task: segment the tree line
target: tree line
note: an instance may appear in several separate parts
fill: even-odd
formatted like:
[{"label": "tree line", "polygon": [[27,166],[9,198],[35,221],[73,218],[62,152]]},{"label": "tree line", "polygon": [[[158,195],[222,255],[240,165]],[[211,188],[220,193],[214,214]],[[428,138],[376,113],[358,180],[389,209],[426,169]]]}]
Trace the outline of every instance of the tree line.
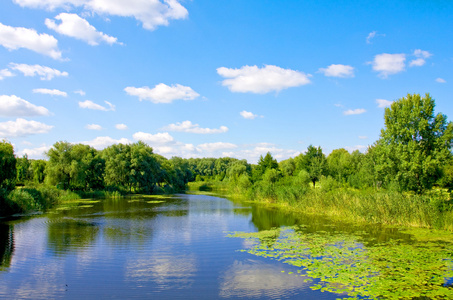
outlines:
[{"label": "tree line", "polygon": [[356,151],[351,153],[342,148],[334,150],[326,157],[321,148],[310,145],[305,152],[295,157],[278,162],[268,153],[261,157],[256,164],[251,164],[246,161],[228,157],[216,158],[193,158],[185,159],[178,157],[166,158],[154,152],[152,147],[141,141],[131,144],[116,144],[101,150],[82,144],[74,144],[63,141],[57,142],[46,152],[47,160],[31,160],[26,157],[15,157],[13,146],[6,141],[0,142],[0,198],[5,199],[15,186],[46,185],[76,192],[83,192],[99,190],[116,191],[123,193],[153,193],[172,192],[184,190],[188,182],[214,180],[228,183],[239,190],[244,190],[260,186],[264,189],[271,189],[277,182],[295,185],[305,185],[309,183],[314,187],[321,181],[322,185],[349,187],[358,189],[369,188],[394,190],[399,192],[410,191],[420,195],[436,186],[451,190],[453,186],[453,159],[451,151],[453,139],[453,125],[442,113],[434,114],[435,102],[428,93],[424,97],[410,94],[396,101],[384,111],[385,128],[381,130],[380,138],[363,153]]}]

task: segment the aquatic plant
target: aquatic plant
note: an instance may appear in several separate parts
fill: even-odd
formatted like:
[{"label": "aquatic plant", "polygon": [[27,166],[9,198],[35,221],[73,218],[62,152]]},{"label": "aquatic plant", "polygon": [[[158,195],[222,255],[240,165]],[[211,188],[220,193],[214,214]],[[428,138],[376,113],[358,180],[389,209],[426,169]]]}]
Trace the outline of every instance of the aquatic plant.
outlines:
[{"label": "aquatic plant", "polygon": [[445,284],[447,278],[453,277],[453,263],[452,240],[443,243],[428,241],[426,237],[420,240],[414,239],[409,242],[395,240],[366,247],[361,241],[362,237],[350,234],[319,232],[311,233],[305,232],[303,227],[295,226],[252,233],[230,233],[228,237],[237,237],[249,240],[250,248],[241,250],[250,254],[280,261],[298,268],[297,275],[307,277],[307,281],[312,281],[311,289],[326,291],[353,298],[384,299],[451,299],[453,295],[453,288]]}]

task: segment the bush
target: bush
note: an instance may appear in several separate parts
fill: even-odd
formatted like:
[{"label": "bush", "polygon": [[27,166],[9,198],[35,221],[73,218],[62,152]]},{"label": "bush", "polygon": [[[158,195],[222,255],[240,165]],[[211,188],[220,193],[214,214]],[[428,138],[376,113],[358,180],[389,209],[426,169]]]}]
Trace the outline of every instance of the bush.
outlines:
[{"label": "bush", "polygon": [[30,193],[24,190],[20,189],[16,189],[9,194],[7,198],[7,201],[10,207],[12,208],[13,212],[19,213],[23,213],[31,211],[43,209],[39,202],[36,201]]}]

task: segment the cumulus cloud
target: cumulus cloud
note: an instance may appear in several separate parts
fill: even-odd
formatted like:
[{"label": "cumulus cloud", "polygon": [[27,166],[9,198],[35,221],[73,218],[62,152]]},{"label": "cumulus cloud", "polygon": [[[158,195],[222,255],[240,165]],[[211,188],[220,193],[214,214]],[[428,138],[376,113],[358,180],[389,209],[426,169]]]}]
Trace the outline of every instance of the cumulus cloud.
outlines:
[{"label": "cumulus cloud", "polygon": [[14,0],[15,3],[23,7],[39,8],[43,9],[54,10],[58,8],[62,8],[68,10],[79,7],[83,7],[88,12],[103,15],[109,15],[125,17],[132,17],[142,22],[144,29],[153,30],[158,26],[167,26],[171,20],[183,19],[187,17],[188,13],[187,9],[181,5],[179,0],[166,0],[162,1],[158,0],[130,0],[126,1],[98,0]]},{"label": "cumulus cloud", "polygon": [[54,20],[48,19],[45,20],[45,25],[49,28],[61,34],[75,38],[86,42],[90,45],[95,46],[102,42],[106,43],[111,45],[117,43],[122,44],[117,41],[117,38],[110,36],[96,30],[94,26],[90,25],[88,21],[80,17],[76,14],[65,13],[61,13],[55,17],[55,19],[61,21],[58,25]]},{"label": "cumulus cloud", "polygon": [[384,53],[375,56],[374,61],[370,63],[374,71],[379,72],[379,76],[382,78],[386,78],[390,75],[395,74],[401,72],[405,70],[405,66],[406,54],[392,54]]},{"label": "cumulus cloud", "polygon": [[101,137],[97,137],[94,139],[90,141],[84,141],[80,143],[88,145],[98,150],[101,150],[107,147],[112,145],[121,143],[122,144],[129,144],[132,142],[131,141],[125,138],[117,139],[112,138],[108,136],[105,136]]},{"label": "cumulus cloud", "polygon": [[37,106],[21,98],[14,95],[9,96],[7,95],[0,95],[0,116],[7,117],[22,117],[43,116],[51,115],[48,109],[42,106]]},{"label": "cumulus cloud", "polygon": [[61,60],[62,58],[62,54],[58,47],[58,42],[53,36],[46,34],[39,34],[36,30],[20,27],[13,27],[5,25],[0,22],[0,44],[9,50],[16,50],[20,48],[23,48],[48,56],[52,57],[50,58]]},{"label": "cumulus cloud", "polygon": [[394,102],[392,101],[391,101],[383,99],[376,99],[376,103],[377,103],[379,108],[383,108],[388,107]]},{"label": "cumulus cloud", "polygon": [[53,127],[53,126],[32,120],[30,121],[20,118],[15,121],[9,121],[0,123],[0,136],[4,138],[13,137],[19,137],[31,135],[38,134],[48,133]]},{"label": "cumulus cloud", "polygon": [[300,151],[290,149],[286,149],[280,148],[275,145],[271,143],[257,143],[259,144],[243,145],[239,150],[234,153],[234,157],[241,159],[246,159],[250,163],[254,163],[258,162],[260,156],[264,156],[268,152],[270,152],[274,158],[280,161],[286,159],[290,157],[294,157],[300,154]]},{"label": "cumulus cloud", "polygon": [[174,142],[174,138],[168,133],[167,132],[161,133],[153,134],[142,132],[137,132],[133,134],[133,138],[136,140],[140,140],[146,142],[150,144],[166,144]]},{"label": "cumulus cloud", "polygon": [[50,150],[51,146],[44,145],[36,148],[27,148],[20,151],[18,152],[19,156],[27,155],[29,159],[40,159],[44,158],[46,152]]},{"label": "cumulus cloud", "polygon": [[442,78],[436,78],[436,80],[435,81],[439,83],[447,83],[445,82],[447,81]]},{"label": "cumulus cloud", "polygon": [[211,152],[221,150],[234,149],[238,147],[237,145],[230,143],[220,142],[217,142],[213,143],[206,143],[198,145],[197,148],[204,151]]},{"label": "cumulus cloud", "polygon": [[101,126],[97,124],[88,124],[84,127],[87,129],[92,130],[102,130],[102,126]]},{"label": "cumulus cloud", "polygon": [[199,124],[194,124],[193,125],[191,121],[183,121],[182,123],[178,122],[175,124],[171,124],[167,126],[164,127],[163,130],[174,131],[193,133],[200,134],[208,134],[223,133],[228,131],[228,128],[225,126],[221,126],[220,128],[216,129],[205,128],[201,128]]},{"label": "cumulus cloud", "polygon": [[67,97],[67,93],[56,89],[51,89],[39,88],[37,89],[33,89],[33,93],[48,94],[46,95],[57,96]]},{"label": "cumulus cloud", "polygon": [[126,93],[130,95],[139,97],[140,101],[144,100],[148,100],[154,103],[170,103],[176,100],[192,100],[200,96],[192,88],[178,84],[176,84],[171,86],[161,83],[152,88],[152,89],[146,86],[141,88],[131,87],[127,87],[124,89]]},{"label": "cumulus cloud", "polygon": [[56,69],[51,68],[46,66],[36,65],[21,64],[11,63],[10,66],[11,69],[16,70],[24,74],[24,76],[31,76],[29,77],[39,76],[41,80],[50,80],[54,78],[55,77],[61,77],[61,76],[65,77],[69,76],[67,72],[62,72]]},{"label": "cumulus cloud", "polygon": [[116,124],[115,127],[116,129],[121,130],[127,130],[128,128],[128,126],[124,124]]},{"label": "cumulus cloud", "polygon": [[217,73],[224,78],[229,78],[222,81],[222,85],[228,87],[231,92],[248,92],[262,94],[274,91],[278,92],[278,91],[289,88],[309,84],[311,75],[289,69],[285,69],[272,65],[267,65],[262,68],[247,65],[242,67],[239,69],[232,69],[224,67],[217,68]]},{"label": "cumulus cloud", "polygon": [[1,71],[0,69],[0,80],[2,80],[7,77],[13,77],[14,75],[10,70],[6,69],[2,69]]},{"label": "cumulus cloud", "polygon": [[333,64],[325,68],[320,68],[319,71],[328,77],[336,77],[343,78],[354,77],[354,69],[352,66],[339,64]]},{"label": "cumulus cloud", "polygon": [[103,101],[107,104],[108,107],[100,106],[102,105],[97,104],[90,100],[87,100],[85,101],[77,103],[79,104],[79,107],[87,109],[95,110],[108,111],[115,111],[115,105],[114,105],[107,101]]},{"label": "cumulus cloud", "polygon": [[364,109],[351,109],[344,111],[343,114],[346,115],[356,115],[365,113],[367,111]]},{"label": "cumulus cloud", "polygon": [[422,49],[416,49],[413,54],[416,58],[417,59],[413,59],[409,64],[410,67],[417,66],[422,66],[426,63],[426,59],[432,56],[432,55],[430,52],[421,50]]},{"label": "cumulus cloud", "polygon": [[240,114],[243,118],[247,119],[251,119],[252,120],[256,118],[257,117],[259,116],[257,115],[256,115],[251,112],[245,111],[246,110],[242,111],[241,110]]}]

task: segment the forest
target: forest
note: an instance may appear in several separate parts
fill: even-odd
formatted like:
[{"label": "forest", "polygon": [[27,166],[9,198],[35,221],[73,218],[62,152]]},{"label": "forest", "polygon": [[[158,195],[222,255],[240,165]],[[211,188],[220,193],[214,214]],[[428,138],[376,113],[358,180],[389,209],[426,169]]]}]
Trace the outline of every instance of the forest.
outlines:
[{"label": "forest", "polygon": [[152,147],[141,141],[131,144],[116,144],[101,150],[82,144],[74,144],[63,141],[56,142],[46,153],[47,160],[36,160],[16,156],[12,144],[6,141],[0,142],[0,214],[4,215],[48,208],[65,198],[114,197],[132,193],[151,194],[174,193],[186,190],[188,185],[202,189],[212,189],[223,187],[230,195],[246,199],[271,203],[279,203],[283,206],[311,213],[320,213],[341,218],[346,217],[353,220],[413,226],[434,227],[453,230],[453,219],[451,193],[453,186],[453,158],[451,150],[453,139],[453,125],[442,112],[435,114],[435,100],[429,95],[409,94],[395,101],[385,111],[384,117],[385,127],[381,130],[380,139],[368,147],[366,153],[355,151],[351,153],[342,148],[334,150],[326,156],[322,148],[311,145],[300,155],[278,162],[271,153],[263,154],[256,164],[230,157],[212,158],[189,158],[173,157],[168,159],[154,152]]}]

